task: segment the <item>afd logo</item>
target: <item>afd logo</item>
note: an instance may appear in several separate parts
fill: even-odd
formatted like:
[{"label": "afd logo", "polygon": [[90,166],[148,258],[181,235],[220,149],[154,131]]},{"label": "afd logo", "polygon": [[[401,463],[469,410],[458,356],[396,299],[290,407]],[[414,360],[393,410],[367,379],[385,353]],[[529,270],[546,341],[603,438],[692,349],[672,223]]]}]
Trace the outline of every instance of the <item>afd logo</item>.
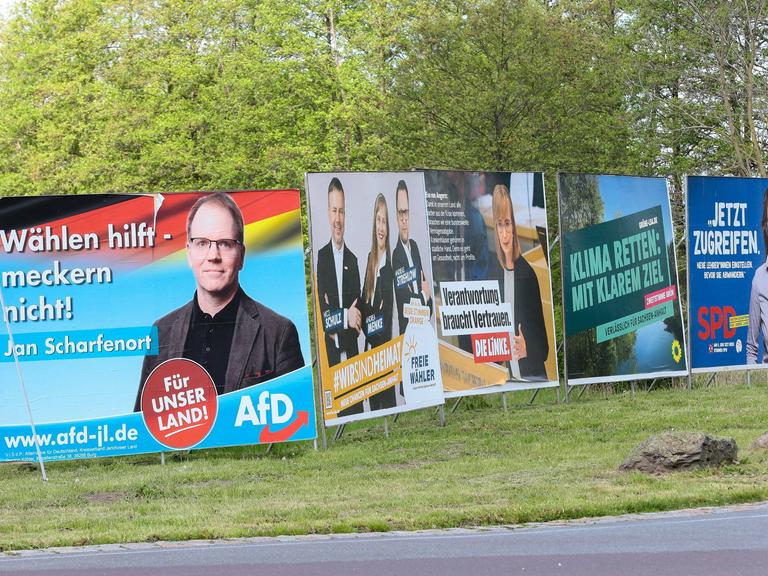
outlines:
[{"label": "afd logo", "polygon": [[[249,423],[254,426],[264,426],[260,434],[260,442],[265,443],[278,442],[288,440],[301,427],[308,424],[308,411],[297,411],[295,419],[293,402],[288,395],[266,391],[262,391],[259,395],[255,406],[251,395],[246,395],[241,398],[235,422],[233,427],[240,427],[245,423]],[[270,425],[280,425],[285,424],[287,425],[277,431],[270,430]]]}]

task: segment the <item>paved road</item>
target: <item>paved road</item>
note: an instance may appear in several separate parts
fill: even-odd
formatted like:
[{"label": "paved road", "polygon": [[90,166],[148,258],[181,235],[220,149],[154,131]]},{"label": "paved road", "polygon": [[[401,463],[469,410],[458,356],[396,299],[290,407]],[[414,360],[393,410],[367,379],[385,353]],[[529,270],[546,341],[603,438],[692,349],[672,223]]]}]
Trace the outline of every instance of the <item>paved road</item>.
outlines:
[{"label": "paved road", "polygon": [[262,538],[222,541],[115,545],[0,554],[0,575],[36,576],[125,576],[155,574],[170,576],[232,576],[266,574],[273,576],[318,576],[416,574],[426,576],[472,575],[478,576],[507,574],[557,576],[646,575],[747,576],[768,575],[768,504],[623,517],[599,520],[486,529],[434,531],[338,536]]}]

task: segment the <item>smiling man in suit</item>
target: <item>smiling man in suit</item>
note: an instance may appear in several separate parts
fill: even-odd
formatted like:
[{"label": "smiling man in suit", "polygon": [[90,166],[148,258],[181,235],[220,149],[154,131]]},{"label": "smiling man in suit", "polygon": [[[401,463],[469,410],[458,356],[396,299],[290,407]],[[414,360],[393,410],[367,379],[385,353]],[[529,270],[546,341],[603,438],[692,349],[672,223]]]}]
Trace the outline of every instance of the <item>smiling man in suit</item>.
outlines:
[{"label": "smiling man in suit", "polygon": [[297,330],[291,321],[248,296],[239,285],[239,272],[243,268],[245,251],[243,218],[240,209],[229,195],[222,193],[204,195],[192,206],[187,218],[187,261],[195,276],[196,290],[191,301],[155,322],[158,330],[159,354],[145,357],[134,410],[139,412],[144,383],[154,368],[168,359],[183,358],[194,360],[205,368],[212,377],[219,395],[266,381],[304,366]]},{"label": "smiling man in suit", "polygon": [[[328,212],[331,235],[330,241],[318,251],[317,270],[317,297],[319,301],[328,365],[333,366],[358,354],[358,339],[362,326],[362,318],[359,301],[361,292],[359,271],[357,259],[344,243],[345,219],[345,194],[340,180],[335,176],[330,182],[328,190]],[[359,402],[340,412],[339,416],[363,412],[363,403]]]}]

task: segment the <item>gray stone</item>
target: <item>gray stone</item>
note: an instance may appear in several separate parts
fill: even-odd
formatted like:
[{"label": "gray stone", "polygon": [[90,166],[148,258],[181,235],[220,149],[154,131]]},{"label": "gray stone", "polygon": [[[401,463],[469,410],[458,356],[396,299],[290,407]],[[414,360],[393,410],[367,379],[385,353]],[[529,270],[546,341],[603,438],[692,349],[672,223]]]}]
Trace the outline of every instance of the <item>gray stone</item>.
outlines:
[{"label": "gray stone", "polygon": [[753,444],[753,448],[768,450],[768,432],[763,434],[758,438],[757,438]]},{"label": "gray stone", "polygon": [[716,438],[700,433],[679,433],[665,433],[651,437],[639,444],[619,469],[624,471],[635,470],[651,473],[688,470],[717,466],[723,463],[731,463],[736,460],[738,448],[734,439],[730,438]]}]

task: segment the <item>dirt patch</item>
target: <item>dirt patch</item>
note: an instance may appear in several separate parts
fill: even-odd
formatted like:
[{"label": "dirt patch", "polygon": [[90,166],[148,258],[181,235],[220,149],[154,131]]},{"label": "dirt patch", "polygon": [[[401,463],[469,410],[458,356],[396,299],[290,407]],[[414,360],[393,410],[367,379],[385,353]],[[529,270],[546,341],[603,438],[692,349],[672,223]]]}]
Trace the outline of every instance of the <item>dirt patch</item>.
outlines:
[{"label": "dirt patch", "polygon": [[95,492],[93,493],[85,494],[84,497],[89,503],[112,503],[125,500],[127,495],[123,492]]}]

